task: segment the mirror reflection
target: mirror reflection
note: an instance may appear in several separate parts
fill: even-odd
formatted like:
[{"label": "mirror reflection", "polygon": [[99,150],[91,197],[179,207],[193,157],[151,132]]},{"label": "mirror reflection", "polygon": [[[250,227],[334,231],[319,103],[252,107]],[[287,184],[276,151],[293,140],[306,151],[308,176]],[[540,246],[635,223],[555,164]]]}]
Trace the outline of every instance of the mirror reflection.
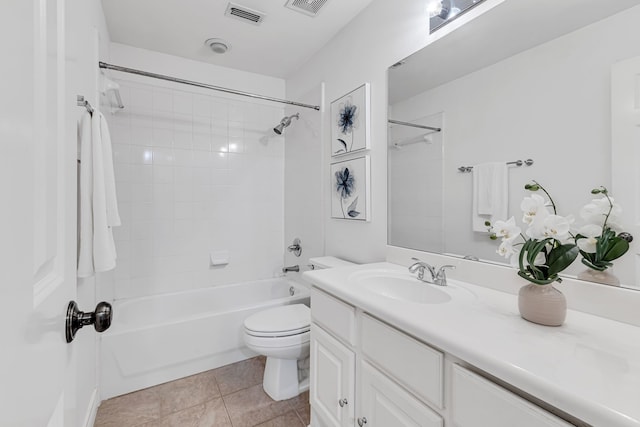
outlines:
[{"label": "mirror reflection", "polygon": [[[529,194],[523,187],[535,179],[553,194],[560,215],[575,215],[575,230],[581,225],[580,209],[596,197],[590,191],[604,185],[623,210],[636,209],[633,195],[617,195],[612,185],[611,130],[611,68],[613,64],[640,55],[640,10],[639,1],[619,1],[614,5],[594,0],[572,0],[562,4],[545,0],[532,5],[502,3],[442,37],[389,70],[388,191],[388,241],[390,245],[500,263],[506,260],[496,253],[497,243],[489,239],[483,220],[505,220],[512,216],[522,225],[521,201]],[[504,208],[494,209],[492,216],[480,216],[474,196],[473,166],[498,163],[505,165],[505,182],[498,201]],[[614,261],[613,270],[624,286],[636,286],[633,248],[627,255]],[[565,273],[578,276],[586,267],[578,260]],[[590,12],[564,15],[558,8],[575,6]]]}]

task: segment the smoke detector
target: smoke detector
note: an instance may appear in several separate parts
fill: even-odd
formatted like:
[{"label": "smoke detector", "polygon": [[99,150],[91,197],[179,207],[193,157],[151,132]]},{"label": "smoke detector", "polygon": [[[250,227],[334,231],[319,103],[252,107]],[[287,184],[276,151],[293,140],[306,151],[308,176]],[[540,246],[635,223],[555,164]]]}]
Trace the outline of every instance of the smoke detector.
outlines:
[{"label": "smoke detector", "polygon": [[255,25],[260,25],[264,19],[266,15],[262,12],[243,6],[229,2],[225,14],[225,15],[242,21],[248,23]]},{"label": "smoke detector", "polygon": [[214,53],[219,54],[223,54],[227,52],[232,46],[226,41],[222,39],[218,38],[210,38],[205,41],[205,45],[209,47]]},{"label": "smoke detector", "polygon": [[312,17],[316,16],[319,12],[321,8],[325,5],[328,0],[288,0],[285,7]]}]

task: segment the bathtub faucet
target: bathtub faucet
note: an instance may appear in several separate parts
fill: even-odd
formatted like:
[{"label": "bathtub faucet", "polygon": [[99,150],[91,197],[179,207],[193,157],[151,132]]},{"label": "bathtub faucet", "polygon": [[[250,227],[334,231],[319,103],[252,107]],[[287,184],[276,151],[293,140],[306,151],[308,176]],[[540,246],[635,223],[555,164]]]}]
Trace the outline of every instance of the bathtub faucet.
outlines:
[{"label": "bathtub faucet", "polygon": [[300,270],[300,269],[299,265],[296,265],[292,266],[286,266],[282,268],[282,272],[284,273],[291,272],[299,272]]}]

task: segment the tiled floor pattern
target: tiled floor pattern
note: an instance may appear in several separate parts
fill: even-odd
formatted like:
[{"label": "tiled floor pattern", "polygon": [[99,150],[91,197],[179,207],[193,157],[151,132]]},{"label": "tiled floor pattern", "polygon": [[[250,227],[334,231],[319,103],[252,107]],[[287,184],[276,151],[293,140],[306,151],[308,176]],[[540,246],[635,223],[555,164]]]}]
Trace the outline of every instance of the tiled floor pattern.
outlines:
[{"label": "tiled floor pattern", "polygon": [[287,401],[274,402],[262,389],[262,379],[265,362],[264,356],[251,359],[121,396],[104,401],[99,408],[94,427],[303,427],[309,424],[310,413],[308,392]]}]

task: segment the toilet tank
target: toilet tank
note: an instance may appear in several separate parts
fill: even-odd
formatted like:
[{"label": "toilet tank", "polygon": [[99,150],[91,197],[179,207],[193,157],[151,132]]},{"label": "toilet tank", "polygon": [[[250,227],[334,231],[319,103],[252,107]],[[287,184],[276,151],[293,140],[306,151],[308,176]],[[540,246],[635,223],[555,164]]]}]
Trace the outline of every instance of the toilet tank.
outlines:
[{"label": "toilet tank", "polygon": [[333,268],[347,266],[356,264],[348,261],[347,261],[331,256],[324,256],[322,257],[314,257],[309,259],[310,264],[313,266],[313,269],[320,269]]}]

